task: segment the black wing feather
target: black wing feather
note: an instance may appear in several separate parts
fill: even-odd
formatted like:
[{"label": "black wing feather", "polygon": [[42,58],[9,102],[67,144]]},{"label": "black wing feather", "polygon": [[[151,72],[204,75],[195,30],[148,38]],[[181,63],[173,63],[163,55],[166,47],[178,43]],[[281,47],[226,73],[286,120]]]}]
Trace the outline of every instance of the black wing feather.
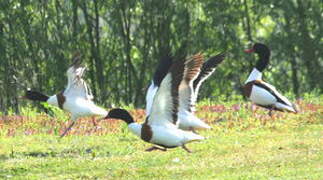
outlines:
[{"label": "black wing feather", "polygon": [[154,74],[153,81],[155,85],[159,87],[162,81],[168,72],[172,64],[173,58],[169,55],[165,55],[167,56],[163,56],[160,60],[156,70]]},{"label": "black wing feather", "polygon": [[205,77],[209,76],[215,69],[224,59],[225,57],[225,53],[221,53],[217,55],[212,57],[204,63],[201,69],[201,71],[198,77],[194,80],[193,85],[194,91],[196,90],[197,86],[205,80]]}]

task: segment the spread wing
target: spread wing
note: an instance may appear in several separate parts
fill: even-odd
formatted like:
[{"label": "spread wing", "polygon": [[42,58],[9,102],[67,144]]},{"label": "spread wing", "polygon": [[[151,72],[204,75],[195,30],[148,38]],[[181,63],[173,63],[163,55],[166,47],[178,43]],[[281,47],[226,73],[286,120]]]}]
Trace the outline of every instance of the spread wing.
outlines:
[{"label": "spread wing", "polygon": [[217,55],[212,57],[206,61],[203,65],[201,69],[201,71],[197,78],[194,80],[193,84],[193,88],[194,92],[192,97],[190,111],[194,111],[194,109],[198,94],[200,86],[215,70],[218,65],[224,60],[225,56],[225,54],[223,53],[221,53]]},{"label": "spread wing", "polygon": [[159,87],[162,81],[168,72],[172,64],[172,57],[169,55],[164,55],[159,61],[159,63],[156,70],[154,74],[153,81],[154,85],[158,87]]},{"label": "spread wing", "polygon": [[172,57],[168,55],[166,55],[159,60],[159,63],[154,74],[153,80],[149,87],[147,91],[146,98],[146,114],[148,115],[150,114],[153,101],[153,100],[158,88],[168,72],[172,64]]},{"label": "spread wing", "polygon": [[147,117],[151,112],[151,109],[153,102],[154,97],[158,89],[158,86],[155,86],[153,80],[149,87],[147,91],[146,98],[146,113]]},{"label": "spread wing", "polygon": [[85,98],[91,100],[93,99],[93,96],[91,91],[84,79],[82,78],[86,68],[81,66],[81,62],[82,62],[80,54],[76,54],[73,58],[73,62],[71,66],[69,68],[66,73],[67,74],[68,82],[67,86],[64,92],[64,95],[72,97],[72,96],[77,97],[75,96]]},{"label": "spread wing", "polygon": [[[93,98],[93,96],[91,91],[89,87],[85,81],[85,80],[80,77],[77,76],[69,86],[64,92],[65,97],[66,96],[75,97],[85,98],[83,99],[92,100]],[[84,67],[80,67],[83,68],[82,71],[86,70],[85,69]]]},{"label": "spread wing", "polygon": [[204,81],[213,73],[218,65],[224,60],[226,54],[222,53],[212,57],[206,61],[203,65],[201,69],[201,71],[197,78],[195,79],[193,84],[194,92],[198,92],[199,88]]},{"label": "spread wing", "polygon": [[83,73],[82,68],[80,68],[81,62],[82,62],[81,55],[78,53],[76,53],[73,57],[73,62],[69,68],[68,69],[66,73],[68,79],[68,83],[66,89],[70,89],[69,88],[73,83],[78,75],[78,77],[82,77]]},{"label": "spread wing", "polygon": [[200,71],[203,61],[202,55],[198,54],[191,57],[185,61],[181,60],[174,62],[169,71],[161,83],[154,98],[150,116],[147,120],[149,124],[161,125],[165,125],[168,123],[178,124],[177,122],[178,107],[182,104],[186,105],[190,101],[193,89],[192,90],[192,85],[194,80],[198,75]]}]

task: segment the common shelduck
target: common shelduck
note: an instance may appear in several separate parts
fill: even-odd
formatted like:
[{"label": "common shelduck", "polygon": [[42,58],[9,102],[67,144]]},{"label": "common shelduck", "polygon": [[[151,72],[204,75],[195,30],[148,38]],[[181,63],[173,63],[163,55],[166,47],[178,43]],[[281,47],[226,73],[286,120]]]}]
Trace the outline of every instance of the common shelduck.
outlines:
[{"label": "common shelduck", "polygon": [[269,114],[271,115],[271,110],[285,111],[297,113],[298,109],[296,105],[292,103],[285,97],[278,92],[275,87],[263,81],[262,80],[262,73],[264,69],[265,69],[269,62],[270,56],[270,49],[266,45],[259,43],[255,43],[251,49],[244,50],[246,53],[250,53],[254,52],[258,54],[259,58],[255,68],[254,67],[245,83],[243,88],[244,92],[244,95],[257,105],[268,109],[270,110]]},{"label": "common shelduck", "polygon": [[[206,129],[212,128],[201,120],[195,116],[194,111],[195,113],[195,106],[198,94],[199,89],[202,83],[214,72],[216,67],[224,60],[225,55],[226,54],[222,53],[212,57],[203,64],[201,71],[197,78],[193,82],[193,92],[191,93],[190,106],[179,105],[179,110],[178,115],[179,121],[179,128],[185,130]],[[148,89],[146,96],[146,115],[149,115],[151,110],[153,99],[159,87],[160,83],[167,73],[172,63],[172,59],[169,55],[160,59],[160,60],[155,73],[153,80]]]},{"label": "common shelduck", "polygon": [[72,123],[68,127],[61,135],[61,137],[65,136],[68,131],[72,128],[78,118],[85,116],[97,115],[104,118],[108,114],[106,110],[94,104],[93,100],[93,96],[85,81],[82,78],[83,75],[86,68],[81,66],[81,58],[79,54],[76,54],[73,59],[73,63],[67,71],[68,83],[66,88],[60,92],[54,95],[50,96],[45,95],[37,91],[27,90],[23,98],[36,101],[42,101],[58,107],[71,113],[71,117]]},{"label": "common shelduck", "polygon": [[131,115],[125,109],[114,109],[110,110],[106,118],[111,118],[120,119],[126,122],[131,132],[138,136],[145,141],[157,145],[146,150],[150,151],[158,149],[165,151],[169,148],[173,148],[181,146],[183,148],[188,152],[192,152],[184,145],[193,141],[203,140],[205,138],[190,131],[185,131],[178,128],[178,116],[179,106],[181,105],[189,106],[193,90],[193,82],[198,76],[203,63],[203,58],[201,54],[197,54],[187,59],[187,61],[181,60],[175,61],[171,66],[170,70],[163,79],[159,87],[153,100],[150,116],[147,116],[143,124],[136,123]]}]

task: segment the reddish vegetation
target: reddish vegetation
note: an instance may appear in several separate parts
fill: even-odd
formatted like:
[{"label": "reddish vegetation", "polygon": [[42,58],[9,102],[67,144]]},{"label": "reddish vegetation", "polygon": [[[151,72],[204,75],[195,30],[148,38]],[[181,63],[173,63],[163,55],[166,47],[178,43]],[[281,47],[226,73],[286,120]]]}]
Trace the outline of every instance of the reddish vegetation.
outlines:
[{"label": "reddish vegetation", "polygon": [[[204,106],[200,108],[201,111],[212,112],[222,113],[227,112],[234,111],[238,111],[242,108],[246,108],[255,111],[259,110],[263,110],[264,109],[260,107],[255,105],[249,106],[251,105],[246,104],[240,105],[242,104],[235,104],[230,107],[227,107],[223,105]],[[301,112],[305,112],[310,111],[314,112],[323,110],[323,106],[321,105],[313,104],[309,103],[307,104],[299,100],[298,100],[296,104],[299,106],[300,106]]]},{"label": "reddish vegetation", "polygon": [[[12,136],[19,135],[31,135],[40,133],[57,135],[63,132],[70,122],[71,121],[66,122],[46,115],[39,115],[35,117],[18,116],[0,116],[0,131],[2,135]],[[250,106],[250,104],[234,104],[236,105],[228,106],[221,105],[205,106],[199,107],[197,113],[199,117],[209,123],[214,123],[222,121],[225,119],[228,120],[227,127],[231,127],[244,123],[244,119],[236,117],[236,114],[230,112],[238,112],[242,109],[253,110],[252,117],[262,120],[264,125],[273,117],[268,116],[265,109],[255,106]],[[68,134],[81,135],[103,135],[120,131],[120,124],[124,122],[113,119],[109,119],[98,122],[95,117],[89,117],[87,118],[80,118],[72,129]],[[305,103],[301,101],[296,102],[300,107],[304,122],[316,122],[316,119],[323,117],[323,106],[315,104]],[[145,111],[142,109],[138,109],[130,111],[136,120],[141,122],[145,120]],[[287,113],[281,113],[279,112],[275,114],[273,118],[280,118],[285,117]],[[317,121],[321,123],[322,119]],[[262,112],[264,113],[257,113]]]},{"label": "reddish vegetation", "polygon": [[201,111],[206,112],[216,112],[218,113],[227,112],[227,110],[225,106],[223,105],[214,105],[212,106],[205,106],[201,107]]}]

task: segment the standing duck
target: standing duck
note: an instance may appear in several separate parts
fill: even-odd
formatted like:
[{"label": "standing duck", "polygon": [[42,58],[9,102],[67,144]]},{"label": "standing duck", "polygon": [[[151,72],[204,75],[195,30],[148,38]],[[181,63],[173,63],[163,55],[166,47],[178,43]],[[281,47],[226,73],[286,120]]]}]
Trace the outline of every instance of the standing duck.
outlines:
[{"label": "standing duck", "polygon": [[97,115],[101,117],[105,117],[108,114],[106,110],[94,104],[93,100],[93,96],[85,81],[84,81],[82,77],[86,68],[81,66],[81,59],[79,53],[73,57],[73,63],[67,71],[68,83],[65,89],[58,93],[52,96],[48,96],[36,91],[27,90],[23,98],[35,101],[39,101],[46,102],[52,105],[57,106],[61,109],[65,110],[71,113],[71,117],[72,123],[68,127],[61,135],[60,137],[65,136],[68,131],[72,128],[76,121],[79,117]]},{"label": "standing duck", "polygon": [[263,81],[262,80],[262,73],[264,69],[265,69],[269,62],[270,56],[270,52],[269,48],[265,45],[260,43],[255,43],[251,49],[244,50],[246,53],[250,53],[254,52],[258,54],[259,59],[255,67],[250,74],[243,88],[244,92],[244,95],[248,98],[254,103],[259,106],[269,109],[269,113],[271,116],[271,111],[274,110],[281,111],[285,111],[297,113],[298,111],[296,105],[290,102],[286,97],[282,95],[277,91],[275,87]]},{"label": "standing duck", "polygon": [[198,54],[191,57],[186,61],[182,60],[177,61],[172,64],[169,71],[163,79],[154,97],[150,114],[146,118],[145,122],[142,124],[136,123],[131,115],[125,109],[114,109],[110,110],[106,118],[111,118],[120,119],[126,122],[131,132],[138,136],[143,140],[147,142],[156,145],[145,151],[160,150],[166,151],[169,148],[181,147],[188,152],[191,152],[185,145],[190,142],[205,139],[201,136],[189,131],[185,131],[178,128],[178,116],[179,106],[182,104],[188,106],[189,105],[193,90],[193,81],[197,78],[203,63],[203,58],[201,54]]},{"label": "standing duck", "polygon": [[[200,86],[215,70],[218,64],[220,64],[224,59],[225,55],[226,54],[222,53],[212,57],[203,64],[201,71],[197,78],[193,82],[193,90],[191,94],[190,101],[190,106],[185,106],[181,104],[179,106],[179,110],[178,114],[179,118],[179,128],[185,130],[190,130],[194,131],[196,129],[207,129],[212,128],[201,120],[195,116],[195,106]],[[149,115],[151,110],[151,105],[154,97],[161,82],[167,73],[172,63],[172,59],[169,55],[161,59],[154,75],[154,78],[147,92],[146,97],[146,114]]]}]

